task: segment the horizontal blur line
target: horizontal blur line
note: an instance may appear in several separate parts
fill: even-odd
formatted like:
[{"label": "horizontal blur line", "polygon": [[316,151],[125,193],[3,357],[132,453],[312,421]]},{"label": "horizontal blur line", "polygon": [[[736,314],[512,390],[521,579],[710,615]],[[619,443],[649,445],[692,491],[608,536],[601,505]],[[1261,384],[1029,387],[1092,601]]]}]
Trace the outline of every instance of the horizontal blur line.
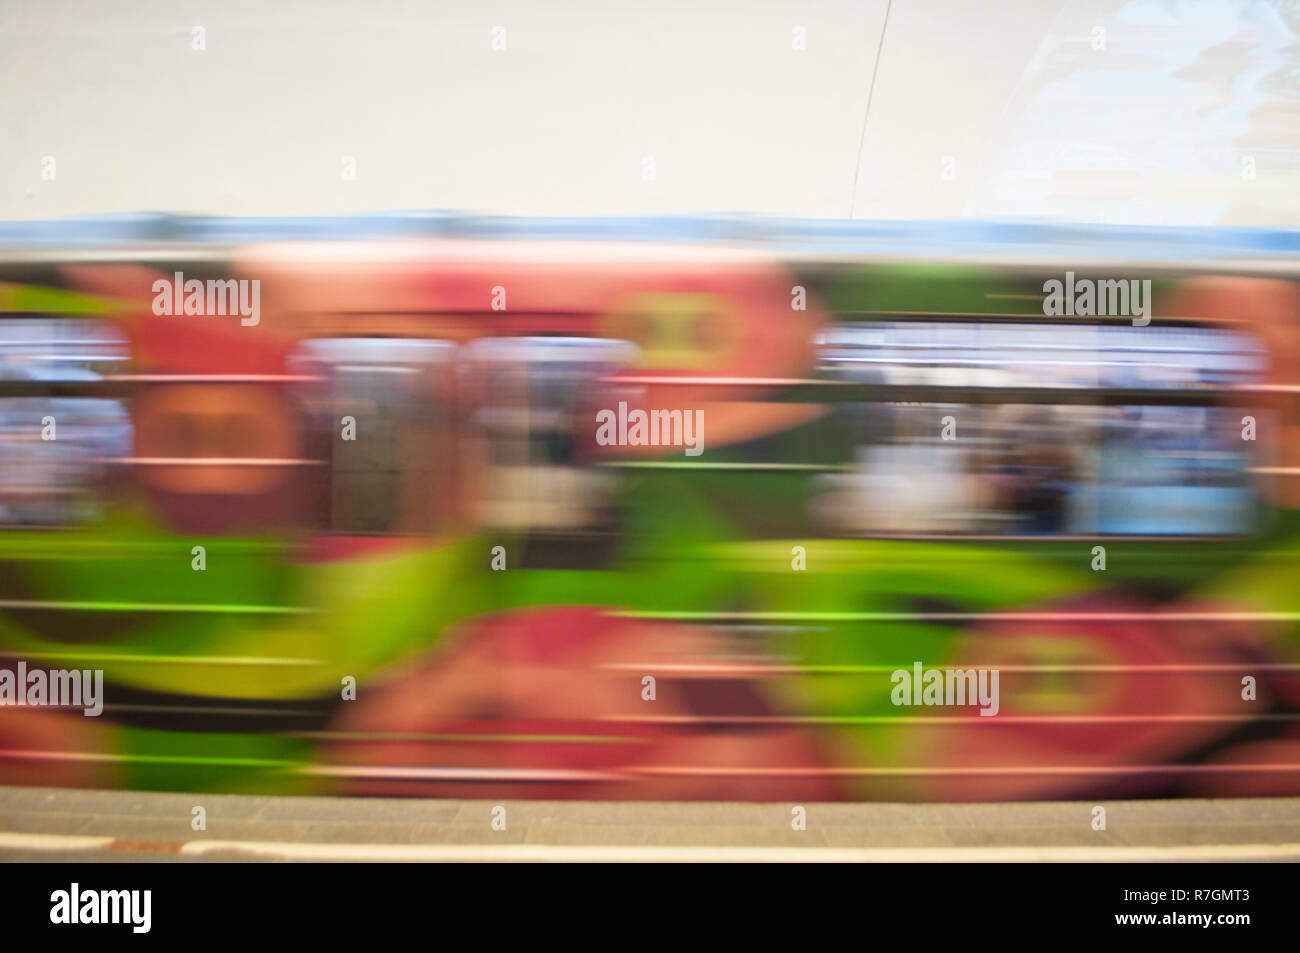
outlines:
[{"label": "horizontal blur line", "polygon": [[105,703],[103,707],[105,712],[124,711],[237,716],[276,716],[299,717],[317,717],[321,713],[314,711],[260,708],[237,708],[214,706],[181,706],[142,704],[119,704]]},{"label": "horizontal blur line", "polygon": [[569,782],[621,780],[623,776],[617,773],[607,772],[546,769],[468,768],[432,768],[401,766],[396,767],[378,766],[348,766],[315,765],[303,767],[299,773],[319,777],[363,778],[393,780],[476,780]]},{"label": "horizontal blur line", "polygon": [[1045,622],[1194,622],[1209,621],[1242,622],[1292,621],[1300,620],[1300,612],[1005,612],[998,611],[982,612],[699,612],[695,611],[667,612],[620,610],[609,614],[622,618],[674,620],[679,621],[823,621],[948,621]]},{"label": "horizontal blur line", "polygon": [[0,600],[0,609],[120,612],[164,612],[248,614],[292,614],[315,613],[321,611],[312,608],[234,604],[177,604],[133,602],[42,601],[28,600]]},{"label": "horizontal blur line", "polygon": [[323,660],[309,659],[262,657],[231,657],[95,653],[0,650],[0,657],[92,662],[115,662],[157,664],[183,664],[206,665],[281,667],[297,666],[319,666],[325,664]]},{"label": "horizontal blur line", "polygon": [[153,384],[267,384],[314,383],[324,379],[312,376],[278,374],[258,375],[183,375],[108,375],[92,380],[32,380],[0,379],[0,397],[98,396],[103,397],[130,396],[139,386]]},{"label": "horizontal blur line", "polygon": [[706,390],[716,388],[740,388],[778,390],[777,394],[767,398],[778,402],[913,403],[961,406],[997,405],[1190,406],[1195,407],[1218,406],[1249,398],[1262,404],[1275,397],[1300,395],[1300,386],[1270,385],[1231,387],[1128,388],[1007,385],[993,386],[864,383],[842,380],[767,378],[719,378],[664,376],[613,377],[599,378],[605,386],[676,386]]},{"label": "horizontal blur line", "polygon": [[[906,368],[923,367],[927,368],[1036,367],[1130,368],[1182,369],[1190,365],[1174,362],[1161,362],[1141,357],[1131,360],[1037,360],[990,358],[930,358],[926,357],[906,358],[889,356],[879,357],[845,356],[825,358],[826,362],[837,365],[866,365]],[[1095,389],[1104,390],[1110,389],[1102,386]]]},{"label": "horizontal blur line", "polygon": [[817,386],[835,385],[841,382],[799,378],[707,377],[648,375],[630,375],[626,376],[609,376],[596,379],[600,383],[610,385],[625,384],[656,385],[705,386],[787,387],[804,385]]},{"label": "horizontal blur line", "polygon": [[[105,374],[90,380],[70,379],[18,380],[4,380],[0,386],[7,387],[12,384],[25,385],[47,384],[52,385],[125,385],[163,383],[310,383],[322,382],[328,379],[313,375],[277,374]],[[69,360],[86,361],[92,358],[84,356],[59,354],[61,355],[19,355],[30,360]],[[115,357],[101,357],[93,359],[102,361],[124,359]]]},{"label": "horizontal blur line", "polygon": [[256,767],[263,768],[296,769],[302,766],[301,762],[267,759],[194,756],[95,754],[74,752],[7,749],[0,749],[0,759],[64,762],[152,764],[159,765],[202,765],[232,767]]},{"label": "horizontal blur line", "polygon": [[714,387],[804,387],[812,389],[855,388],[864,392],[862,400],[897,400],[891,393],[905,391],[931,391],[942,394],[976,391],[1054,395],[1090,394],[1144,397],[1189,392],[1203,396],[1286,395],[1300,394],[1300,385],[1280,384],[1246,384],[1224,387],[1167,388],[1147,387],[1013,385],[966,385],[873,383],[812,378],[795,378],[719,376],[649,375],[617,375],[598,378],[599,383],[611,385],[625,384]]},{"label": "horizontal blur line", "polygon": [[[1018,319],[1014,323],[1023,323],[1024,319],[1043,326],[1053,325],[1103,327],[1129,325],[1134,316],[1110,315],[1047,315],[1038,310],[1026,312],[1006,312],[906,311],[890,309],[835,309],[835,314],[890,315],[908,319],[921,319],[941,321],[970,318],[995,318]],[[1156,326],[1172,323],[1193,323],[1199,328],[1208,323],[1213,323],[1213,319],[1194,315],[1160,315],[1151,317]],[[1047,295],[1030,296],[1040,300]]]},{"label": "horizontal blur line", "polygon": [[599,716],[599,720],[620,723],[673,724],[689,725],[712,724],[743,725],[826,725],[889,724],[921,725],[928,724],[950,725],[957,724],[1090,724],[1239,723],[1300,721],[1300,713],[1256,715],[1006,715],[982,716],[978,715],[888,716],[706,716],[680,715],[650,716]]},{"label": "horizontal blur line", "polygon": [[640,767],[632,766],[609,771],[495,768],[313,765],[282,760],[194,756],[127,755],[0,749],[0,759],[105,763],[132,763],[281,768],[306,776],[406,780],[489,780],[535,782],[621,781],[636,776],[679,776],[792,777],[1067,775],[1114,775],[1199,773],[1290,773],[1300,771],[1300,764],[1238,764],[1089,766],[903,767],[772,768],[671,766]]},{"label": "horizontal blur line", "polygon": [[1199,542],[1229,542],[1245,539],[1243,535],[1147,534],[1128,534],[1124,533],[1090,534],[1068,533],[1055,534],[991,533],[923,533],[919,532],[903,533],[876,532],[868,534],[859,534],[849,538],[875,540],[1018,542],[1056,543],[1067,542],[1110,542],[1131,541],[1176,543]]},{"label": "horizontal blur line", "polygon": [[645,460],[647,461],[609,461],[596,463],[600,467],[627,469],[682,469],[705,470],[740,470],[847,472],[854,470],[853,465],[841,464],[811,464],[768,462],[706,462]]},{"label": "horizontal blur line", "polygon": [[[159,552],[172,550],[176,544],[168,540],[88,539],[79,539],[74,542],[65,544],[60,540],[59,550],[79,553],[88,550],[106,550],[113,554],[123,551],[136,551]],[[223,551],[238,552],[280,552],[288,547],[282,542],[268,542],[260,540],[226,540],[222,543]],[[24,553],[31,551],[33,542],[29,539],[23,541],[20,547]],[[50,540],[58,539],[60,535],[57,531],[48,534]],[[0,532],[0,544],[6,540],[6,535]]]},{"label": "horizontal blur line", "polygon": [[[985,386],[926,384],[871,384],[842,380],[763,378],[648,377],[604,377],[598,382],[611,386],[677,386],[707,389],[722,387],[777,390],[775,395],[763,395],[765,399],[783,403],[798,402],[894,403],[901,402],[963,406],[1020,404],[1118,406],[1216,406],[1250,399],[1264,406],[1281,397],[1293,398],[1300,393],[1300,385],[1251,385],[1235,387],[1127,388],[1091,387],[1052,387],[1019,385]],[[112,397],[128,395],[135,383],[129,381],[99,380],[90,381],[0,380],[0,397]],[[193,378],[190,383],[201,383],[201,379]]]},{"label": "horizontal blur line", "polygon": [[554,770],[550,769],[470,768],[432,768],[401,766],[355,766],[315,765],[283,760],[197,756],[131,755],[7,749],[0,751],[0,759],[66,762],[170,764],[181,765],[208,765],[234,767],[266,767],[286,769],[298,774],[319,777],[365,778],[399,780],[481,780],[570,782],[600,780],[614,781],[623,779],[624,775],[608,772]]},{"label": "horizontal blur line", "polygon": [[[516,862],[704,862],[715,863],[762,862],[803,863],[810,862],[917,863],[1062,861],[1067,862],[1095,862],[1295,859],[1300,853],[1300,844],[1241,844],[1173,846],[1089,847],[1026,846],[1014,847],[925,847],[879,848],[720,846],[490,844],[480,845],[378,845],[289,842],[281,843],[198,840],[185,843],[180,852],[185,855],[250,854],[274,859],[372,861],[475,861],[494,860]],[[17,839],[15,846],[29,845],[38,834],[0,835]],[[72,835],[47,835],[70,838],[77,846],[86,840]],[[45,840],[40,849],[49,849]]]},{"label": "horizontal blur line", "polygon": [[262,466],[266,467],[327,465],[329,461],[291,458],[246,458],[224,457],[98,457],[90,458],[87,462],[104,465],[171,466]]},{"label": "horizontal blur line", "polygon": [[1105,862],[1292,860],[1300,855],[1300,844],[1223,844],[1156,846],[1068,846],[1034,845],[1002,847],[829,847],[670,845],[589,845],[532,843],[438,844],[383,844],[200,839],[182,842],[124,839],[109,835],[78,835],[0,831],[0,850],[45,852],[104,851],[106,861],[117,852],[314,862],[337,861],[369,863],[465,861],[643,863],[734,863],[749,862],[810,863]]},{"label": "horizontal blur line", "polygon": [[[0,340],[0,350],[19,350],[23,347],[37,347],[60,348],[80,347],[117,348],[121,346],[123,342],[118,339],[110,337],[48,337],[40,340],[24,339],[11,339]],[[19,324],[23,319],[7,319],[14,320],[14,324]],[[42,319],[36,318],[37,323]]]},{"label": "horizontal blur line", "polygon": [[0,702],[0,708],[24,710],[71,711],[82,712],[92,707],[89,703],[83,704],[31,704],[15,702]]},{"label": "horizontal blur line", "polygon": [[284,732],[288,736],[347,742],[393,741],[466,742],[529,743],[589,743],[600,744],[647,743],[647,738],[601,735],[496,734],[492,733],[404,733],[325,731]]},{"label": "horizontal blur line", "polygon": [[1274,475],[1300,475],[1300,467],[1252,467],[1246,469],[1246,472],[1259,474]]},{"label": "horizontal blur line", "polygon": [[[909,319],[918,318],[940,320],[974,318],[993,318],[1020,319],[1029,318],[1047,325],[1058,322],[1064,324],[1061,317],[1076,318],[1080,323],[1093,324],[1088,318],[1095,316],[1048,316],[1041,313],[1041,309],[1030,312],[991,312],[987,311],[975,312],[946,311],[942,312],[926,311],[907,311],[891,309],[842,309],[835,309],[835,314],[848,315],[894,315]],[[1132,317],[1120,317],[1100,316],[1095,324],[1099,326],[1130,322]],[[1047,317],[1052,317],[1057,320],[1048,322]],[[1044,296],[1033,296],[1041,299]]]},{"label": "horizontal blur line", "polygon": [[962,767],[958,768],[928,767],[886,768],[880,767],[814,768],[701,768],[690,766],[633,767],[625,769],[629,774],[660,776],[814,777],[903,776],[995,776],[1018,775],[1109,775],[1207,773],[1285,773],[1300,772],[1300,764],[1216,764],[1210,765],[1060,766]]},{"label": "horizontal blur line", "polygon": [[[1036,342],[1020,343],[1007,342],[971,343],[945,342],[939,339],[922,343],[895,341],[886,343],[873,341],[859,343],[850,337],[842,338],[834,337],[839,329],[831,329],[825,346],[832,349],[896,351],[986,351],[995,349],[1002,352],[1030,352],[1037,351],[1060,352],[1143,354],[1189,354],[1223,356],[1263,357],[1265,352],[1255,349],[1224,348],[1121,344],[1117,342],[1101,345]],[[831,356],[826,360],[836,360]]]},{"label": "horizontal blur line", "polygon": [[[913,661],[893,665],[765,665],[761,663],[748,664],[656,664],[612,663],[600,665],[599,669],[617,671],[717,674],[795,675],[814,674],[890,673],[901,670],[911,671]],[[966,665],[958,664],[927,665],[929,669],[952,670],[996,670],[1000,672],[1049,673],[1084,672],[1100,673],[1105,672],[1131,673],[1144,672],[1215,672],[1300,671],[1300,663],[1238,664],[1096,665],[1006,665],[991,663]]]},{"label": "horizontal blur line", "polygon": [[[154,240],[144,241],[131,240],[126,247],[102,248],[80,247],[75,252],[77,262],[118,262],[163,264],[175,261],[195,261],[207,263],[230,254],[234,246],[229,243],[216,243],[188,248],[173,242],[165,245],[159,244]],[[0,261],[7,263],[47,263],[66,264],[71,243],[60,242],[61,247],[41,248],[0,248]],[[75,313],[55,310],[46,312],[21,312],[37,314],[56,314]]]},{"label": "horizontal blur line", "polygon": [[18,348],[10,347],[0,344],[0,350],[8,350],[7,358],[20,358],[26,361],[50,363],[56,362],[97,363],[117,362],[124,361],[128,358],[120,353],[101,354],[53,353],[48,354],[40,353],[24,353]]},{"label": "horizontal blur line", "polygon": [[304,383],[323,382],[328,378],[314,375],[284,374],[116,374],[104,376],[104,380],[116,383],[293,383]]}]

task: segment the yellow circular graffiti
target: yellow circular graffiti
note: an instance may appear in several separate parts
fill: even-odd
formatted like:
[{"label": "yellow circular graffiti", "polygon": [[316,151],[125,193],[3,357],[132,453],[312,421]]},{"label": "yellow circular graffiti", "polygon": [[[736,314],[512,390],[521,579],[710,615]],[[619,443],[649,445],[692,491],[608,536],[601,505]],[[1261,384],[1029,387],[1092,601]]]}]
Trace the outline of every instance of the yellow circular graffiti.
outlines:
[{"label": "yellow circular graffiti", "polygon": [[723,295],[704,293],[663,292],[644,292],[624,297],[602,323],[602,332],[611,337],[632,342],[639,348],[635,366],[699,370],[723,366],[738,350],[743,330],[738,324],[732,303]]}]

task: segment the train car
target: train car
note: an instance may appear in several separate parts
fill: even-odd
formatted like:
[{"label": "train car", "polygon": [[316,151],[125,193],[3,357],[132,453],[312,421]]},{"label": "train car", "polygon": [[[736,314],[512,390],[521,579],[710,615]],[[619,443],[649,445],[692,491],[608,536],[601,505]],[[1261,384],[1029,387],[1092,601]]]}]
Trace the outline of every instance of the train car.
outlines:
[{"label": "train car", "polygon": [[0,237],[0,672],[102,672],[102,713],[0,695],[0,783],[186,791],[506,798],[931,801],[1300,794],[1300,514],[1300,242],[1293,233],[945,223],[560,222],[392,216],[337,220],[252,222],[155,218],[3,225]]}]

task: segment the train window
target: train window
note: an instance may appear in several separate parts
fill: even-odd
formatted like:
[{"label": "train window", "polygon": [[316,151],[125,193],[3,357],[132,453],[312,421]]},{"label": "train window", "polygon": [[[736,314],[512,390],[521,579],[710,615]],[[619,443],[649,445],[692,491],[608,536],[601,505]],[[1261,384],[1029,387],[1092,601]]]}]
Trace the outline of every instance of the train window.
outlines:
[{"label": "train window", "polygon": [[1158,389],[1258,381],[1266,367],[1266,355],[1252,337],[1234,331],[1203,327],[1137,328],[1127,325],[968,324],[940,322],[884,322],[872,326],[845,326],[820,334],[817,343],[823,368],[843,378],[892,386],[932,384],[978,387],[1019,386],[1125,387]]},{"label": "train window", "polygon": [[443,403],[452,374],[455,346],[449,342],[409,338],[330,338],[304,341],[291,363],[295,372],[320,378],[306,389],[310,415],[317,425],[311,441],[328,464],[320,488],[322,521],[330,531],[342,534],[420,534],[436,530],[444,513],[445,489],[451,479],[450,424]]},{"label": "train window", "polygon": [[61,384],[97,381],[127,359],[127,343],[111,328],[93,321],[78,319],[18,318],[0,321],[0,393],[7,389],[10,394],[0,397],[0,525],[41,527],[77,524],[99,517],[110,461],[130,456],[132,431],[128,409],[118,400],[93,397],[60,396],[41,392]]},{"label": "train window", "polygon": [[626,342],[595,338],[563,337],[514,337],[482,339],[470,346],[470,366],[478,399],[473,424],[485,443],[488,476],[480,495],[480,517],[486,525],[518,531],[548,533],[593,531],[609,520],[610,475],[585,465],[577,419],[594,397],[596,380],[630,361],[636,349]]},{"label": "train window", "polygon": [[[898,323],[832,330],[819,339],[822,376],[859,384],[876,395],[872,401],[848,401],[837,409],[851,445],[851,471],[825,478],[817,509],[825,520],[851,534],[1094,535],[1229,535],[1252,530],[1257,511],[1250,476],[1252,443],[1241,440],[1241,411],[1214,403],[1207,391],[1260,380],[1267,356],[1249,336],[1212,328],[926,323]],[[1021,395],[1045,388],[1059,389],[1060,397],[1027,401]]]}]

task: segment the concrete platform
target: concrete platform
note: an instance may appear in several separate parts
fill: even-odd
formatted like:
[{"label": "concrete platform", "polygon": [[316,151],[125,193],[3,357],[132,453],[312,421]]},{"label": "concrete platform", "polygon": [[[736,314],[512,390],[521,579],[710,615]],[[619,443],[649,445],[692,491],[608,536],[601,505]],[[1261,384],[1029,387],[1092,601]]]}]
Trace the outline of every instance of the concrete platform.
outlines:
[{"label": "concrete platform", "polygon": [[[794,830],[792,804],[486,801],[321,798],[170,794],[0,787],[0,861],[585,861],[1300,861],[1300,799],[1256,799],[1105,802],[1106,830],[1093,830],[1093,802],[969,804],[806,804],[806,829]],[[206,810],[206,830],[192,829],[195,806]]]}]

